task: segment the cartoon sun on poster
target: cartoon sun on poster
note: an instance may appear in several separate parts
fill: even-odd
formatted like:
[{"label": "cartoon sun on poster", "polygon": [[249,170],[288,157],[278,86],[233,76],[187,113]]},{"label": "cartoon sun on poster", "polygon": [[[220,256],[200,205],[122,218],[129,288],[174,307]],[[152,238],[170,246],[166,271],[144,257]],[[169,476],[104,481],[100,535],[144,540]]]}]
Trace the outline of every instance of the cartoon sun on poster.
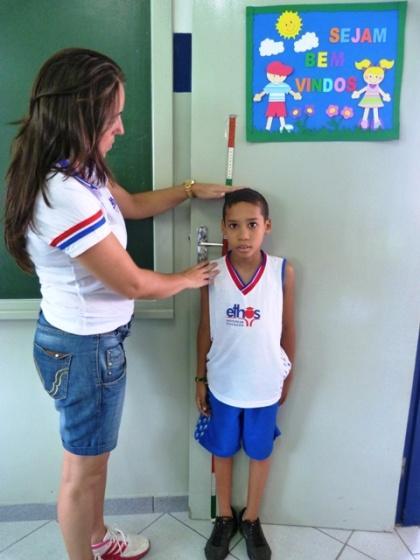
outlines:
[{"label": "cartoon sun on poster", "polygon": [[247,7],[247,140],[254,141],[349,140],[387,140],[399,137],[399,104],[402,70],[403,41],[406,6],[405,1],[392,3],[334,4],[289,6]]},{"label": "cartoon sun on poster", "polygon": [[278,18],[276,24],[276,28],[280,36],[289,39],[295,38],[299,33],[302,27],[302,21],[300,17],[297,12],[285,11]]}]

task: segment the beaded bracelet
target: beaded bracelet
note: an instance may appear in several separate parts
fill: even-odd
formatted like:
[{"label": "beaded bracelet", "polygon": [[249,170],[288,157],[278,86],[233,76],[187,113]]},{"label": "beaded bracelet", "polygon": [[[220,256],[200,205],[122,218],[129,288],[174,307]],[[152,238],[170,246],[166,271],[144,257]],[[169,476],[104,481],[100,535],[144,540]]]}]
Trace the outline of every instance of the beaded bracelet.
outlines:
[{"label": "beaded bracelet", "polygon": [[200,377],[196,376],[195,379],[196,384],[198,382],[202,382],[206,384],[208,383],[207,381],[207,377]]}]

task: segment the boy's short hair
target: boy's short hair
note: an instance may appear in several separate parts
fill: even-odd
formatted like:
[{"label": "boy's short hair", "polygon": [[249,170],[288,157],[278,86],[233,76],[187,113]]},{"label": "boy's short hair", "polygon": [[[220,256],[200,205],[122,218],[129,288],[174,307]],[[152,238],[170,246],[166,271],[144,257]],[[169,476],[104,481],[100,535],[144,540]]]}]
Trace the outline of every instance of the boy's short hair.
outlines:
[{"label": "boy's short hair", "polygon": [[260,207],[261,212],[265,220],[269,219],[269,209],[267,201],[264,196],[257,191],[253,189],[249,188],[244,188],[229,192],[226,192],[224,201],[223,210],[223,222],[225,219],[227,209],[238,203],[243,202],[249,203]]}]

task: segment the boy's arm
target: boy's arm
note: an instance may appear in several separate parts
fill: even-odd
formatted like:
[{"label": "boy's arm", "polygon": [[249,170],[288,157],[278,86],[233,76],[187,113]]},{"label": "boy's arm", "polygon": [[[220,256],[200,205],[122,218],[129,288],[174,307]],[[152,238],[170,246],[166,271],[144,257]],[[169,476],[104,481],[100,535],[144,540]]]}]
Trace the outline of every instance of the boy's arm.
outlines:
[{"label": "boy's arm", "polygon": [[295,100],[301,100],[302,98],[302,96],[300,92],[295,92],[292,90],[290,90],[289,93],[293,96]]},{"label": "boy's arm", "polygon": [[284,381],[280,404],[283,404],[287,397],[293,377],[293,367],[295,355],[296,334],[295,329],[294,307],[295,275],[293,267],[287,262],[286,269],[283,299],[283,315],[282,334],[280,344],[287,354],[292,364],[289,374]]},{"label": "boy's arm", "polygon": [[[211,347],[209,305],[208,288],[207,286],[200,290],[200,319],[197,334],[197,364],[196,377],[202,379],[207,379],[207,369],[206,365],[207,359],[207,355]],[[196,381],[196,404],[199,411],[204,414],[208,414],[209,412],[206,398],[207,396],[207,385],[205,381]]]},{"label": "boy's arm", "polygon": [[261,101],[261,100],[266,94],[266,92],[264,90],[260,92],[255,94],[253,98],[253,101],[257,102]]}]

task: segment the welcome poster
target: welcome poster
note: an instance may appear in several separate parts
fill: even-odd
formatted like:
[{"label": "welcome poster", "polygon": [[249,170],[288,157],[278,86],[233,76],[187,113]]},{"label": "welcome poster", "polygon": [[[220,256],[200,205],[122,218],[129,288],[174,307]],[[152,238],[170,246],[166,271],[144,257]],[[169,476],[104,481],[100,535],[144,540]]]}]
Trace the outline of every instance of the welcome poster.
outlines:
[{"label": "welcome poster", "polygon": [[280,141],[368,141],[399,139],[399,108],[403,60],[406,2],[381,3],[302,5],[288,5],[247,8],[247,140],[255,142]]}]

